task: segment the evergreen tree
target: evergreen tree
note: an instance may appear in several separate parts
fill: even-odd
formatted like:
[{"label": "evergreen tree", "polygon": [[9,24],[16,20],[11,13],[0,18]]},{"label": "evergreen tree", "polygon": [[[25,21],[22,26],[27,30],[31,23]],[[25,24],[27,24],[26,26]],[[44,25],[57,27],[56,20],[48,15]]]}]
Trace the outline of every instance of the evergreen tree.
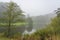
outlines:
[{"label": "evergreen tree", "polygon": [[33,27],[33,23],[32,19],[28,14],[27,23],[28,23],[27,26],[28,26],[27,29],[28,32],[32,31]]},{"label": "evergreen tree", "polygon": [[60,17],[60,9],[59,7],[56,11],[57,17]]}]

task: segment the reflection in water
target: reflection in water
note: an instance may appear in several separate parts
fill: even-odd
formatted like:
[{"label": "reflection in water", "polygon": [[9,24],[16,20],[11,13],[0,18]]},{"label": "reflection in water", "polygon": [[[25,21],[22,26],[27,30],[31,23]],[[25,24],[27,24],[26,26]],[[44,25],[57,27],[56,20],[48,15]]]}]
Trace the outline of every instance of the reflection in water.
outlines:
[{"label": "reflection in water", "polygon": [[35,28],[34,30],[33,28],[32,31],[28,32],[26,29],[23,34],[30,34],[36,32]]}]

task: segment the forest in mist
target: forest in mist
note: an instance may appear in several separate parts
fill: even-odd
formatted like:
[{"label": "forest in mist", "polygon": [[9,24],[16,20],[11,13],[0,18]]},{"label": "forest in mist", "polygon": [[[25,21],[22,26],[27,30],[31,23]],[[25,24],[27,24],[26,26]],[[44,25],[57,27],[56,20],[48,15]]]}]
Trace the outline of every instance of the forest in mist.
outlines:
[{"label": "forest in mist", "polygon": [[48,14],[36,16],[30,16],[28,13],[27,18],[25,14],[24,15],[25,12],[19,7],[21,6],[17,5],[18,4],[12,1],[8,2],[3,3],[5,2],[0,2],[0,40],[60,40],[60,8],[58,8],[55,10],[54,11],[54,12]]}]

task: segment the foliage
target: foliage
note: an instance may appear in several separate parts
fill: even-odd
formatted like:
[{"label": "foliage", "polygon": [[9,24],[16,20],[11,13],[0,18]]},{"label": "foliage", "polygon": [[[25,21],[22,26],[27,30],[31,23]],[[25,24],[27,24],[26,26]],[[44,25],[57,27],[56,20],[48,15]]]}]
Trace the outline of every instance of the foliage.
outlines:
[{"label": "foliage", "polygon": [[[5,24],[7,26],[7,29],[8,30],[6,34],[8,34],[6,36],[9,37],[11,33],[11,29],[14,25],[11,25],[16,23],[21,22],[21,23],[24,22],[24,18],[23,18],[26,15],[22,14],[23,12],[17,4],[11,1],[10,3],[7,3],[7,7],[3,7],[6,8],[6,11],[5,12],[3,12],[3,15],[2,15],[3,17],[0,18],[1,21],[3,21],[0,24],[2,23],[2,24]],[[6,24],[7,24],[7,25]]]},{"label": "foliage", "polygon": [[32,18],[28,15],[27,22],[27,27],[28,25],[27,30],[28,32],[32,31],[33,27],[33,22]]}]

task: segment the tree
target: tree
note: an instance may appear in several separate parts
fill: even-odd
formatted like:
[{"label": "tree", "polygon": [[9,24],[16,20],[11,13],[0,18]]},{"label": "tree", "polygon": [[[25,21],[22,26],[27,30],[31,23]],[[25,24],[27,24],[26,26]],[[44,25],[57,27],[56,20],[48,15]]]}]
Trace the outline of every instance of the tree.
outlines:
[{"label": "tree", "polygon": [[48,25],[54,29],[51,31],[55,31],[52,33],[54,33],[56,38],[55,39],[57,40],[57,34],[59,33],[60,27],[60,9],[59,7],[56,11],[57,16],[50,21],[52,22]]},{"label": "tree", "polygon": [[58,32],[60,28],[60,9],[59,7],[56,11],[57,16],[53,19],[52,20],[51,24],[54,28],[56,32]]},{"label": "tree", "polygon": [[27,26],[28,26],[27,29],[28,32],[32,31],[33,27],[33,21],[31,17],[29,16],[31,15],[28,15],[27,22],[28,23]]},{"label": "tree", "polygon": [[[6,11],[4,12],[3,17],[0,19],[3,20],[3,23],[7,25],[8,28],[7,28],[8,29],[8,32],[7,32],[7,37],[10,37],[10,31],[11,31],[11,27],[14,26],[13,24],[17,22],[21,22],[21,21],[23,22],[24,21],[23,18],[21,18],[22,17],[22,15],[24,15],[24,14],[22,14],[23,12],[19,7],[17,4],[11,1],[10,3],[7,3],[7,7],[3,7],[6,8]],[[23,21],[22,21],[23,20]]]},{"label": "tree", "polygon": [[59,7],[56,11],[57,17],[60,17],[60,9]]}]

